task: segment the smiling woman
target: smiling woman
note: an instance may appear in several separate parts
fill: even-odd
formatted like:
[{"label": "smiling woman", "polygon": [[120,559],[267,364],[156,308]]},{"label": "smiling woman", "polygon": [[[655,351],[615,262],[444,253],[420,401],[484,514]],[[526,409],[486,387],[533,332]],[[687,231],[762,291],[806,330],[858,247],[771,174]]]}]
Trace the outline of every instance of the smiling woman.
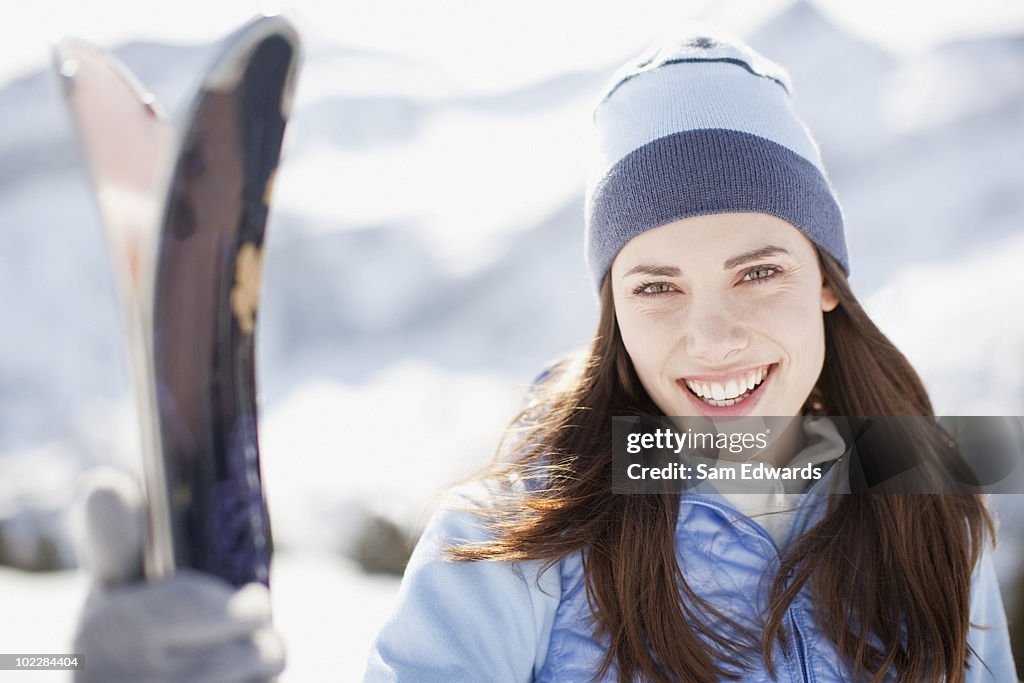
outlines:
[{"label": "smiling woman", "polygon": [[[915,370],[863,312],[850,288],[842,215],[813,140],[791,108],[787,74],[743,44],[715,34],[700,32],[648,53],[616,74],[595,112],[603,152],[587,196],[587,254],[602,310],[591,346],[557,363],[539,377],[531,401],[511,426],[493,466],[459,491],[429,524],[408,566],[395,613],[375,642],[365,678],[371,681],[715,681],[1014,681],[1005,616],[991,561],[992,522],[981,496],[937,486],[926,494],[885,493],[854,485],[842,416],[930,416],[932,405]],[[809,489],[773,488],[767,495],[724,488],[665,493],[612,493],[612,421],[615,416],[798,417],[773,450],[774,464],[824,473]],[[856,435],[861,465],[912,451],[926,481],[944,485],[959,454],[936,422],[919,419]]]}]

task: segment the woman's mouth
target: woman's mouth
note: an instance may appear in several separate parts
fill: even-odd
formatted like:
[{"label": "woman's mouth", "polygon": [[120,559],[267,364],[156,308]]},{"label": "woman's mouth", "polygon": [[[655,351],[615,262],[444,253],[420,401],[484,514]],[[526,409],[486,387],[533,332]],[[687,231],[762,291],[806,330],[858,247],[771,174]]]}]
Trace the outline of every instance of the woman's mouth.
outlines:
[{"label": "woman's mouth", "polygon": [[727,407],[739,404],[757,392],[767,377],[778,364],[773,363],[746,371],[746,372],[718,380],[708,380],[683,378],[679,381],[698,399],[707,405],[714,407]]}]

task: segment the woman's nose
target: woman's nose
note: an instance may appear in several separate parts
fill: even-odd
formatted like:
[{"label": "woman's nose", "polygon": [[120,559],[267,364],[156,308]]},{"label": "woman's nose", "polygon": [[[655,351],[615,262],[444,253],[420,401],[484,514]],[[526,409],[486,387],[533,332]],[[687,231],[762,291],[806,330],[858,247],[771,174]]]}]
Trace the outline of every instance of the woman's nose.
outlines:
[{"label": "woman's nose", "polygon": [[705,306],[692,308],[685,324],[686,350],[691,357],[713,366],[719,366],[729,361],[746,348],[749,342],[749,335],[741,320],[730,314],[721,302],[708,302]]}]

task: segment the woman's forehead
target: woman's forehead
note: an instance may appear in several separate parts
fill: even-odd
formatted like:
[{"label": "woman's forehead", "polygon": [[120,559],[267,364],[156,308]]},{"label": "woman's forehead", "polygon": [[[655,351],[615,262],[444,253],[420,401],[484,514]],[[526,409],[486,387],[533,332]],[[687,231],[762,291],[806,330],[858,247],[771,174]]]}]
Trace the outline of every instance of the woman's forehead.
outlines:
[{"label": "woman's forehead", "polygon": [[624,268],[631,268],[640,260],[701,262],[720,259],[724,262],[735,256],[762,249],[780,248],[795,258],[814,257],[813,245],[803,233],[785,220],[764,213],[718,213],[681,219],[644,232],[630,240],[618,254],[613,264],[613,270],[622,274]]}]

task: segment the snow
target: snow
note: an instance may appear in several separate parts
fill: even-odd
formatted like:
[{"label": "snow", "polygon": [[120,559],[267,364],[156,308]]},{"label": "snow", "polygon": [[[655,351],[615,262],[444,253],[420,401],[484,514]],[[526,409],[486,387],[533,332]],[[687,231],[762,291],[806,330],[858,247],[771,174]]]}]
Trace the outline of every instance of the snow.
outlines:
[{"label": "snow", "polygon": [[[582,196],[591,103],[613,68],[641,44],[633,28],[612,41],[610,33],[593,32],[572,59],[554,59],[553,42],[546,43],[548,62],[517,63],[511,35],[477,62],[455,67],[356,40],[340,44],[318,33],[307,56],[275,191],[268,238],[257,345],[264,475],[278,549],[273,571],[276,620],[289,645],[288,680],[355,679],[398,586],[394,578],[365,575],[351,561],[362,527],[386,519],[412,537],[422,527],[438,489],[485,464],[532,378],[551,360],[589,340],[596,320],[595,296],[582,262]],[[799,107],[817,136],[845,211],[855,290],[872,317],[918,369],[940,414],[1021,414],[1024,410],[1024,326],[1021,315],[1024,203],[1024,52],[1020,37],[976,37],[900,54],[852,33],[813,3],[795,2],[748,33],[755,46],[786,64],[794,78]],[[98,221],[54,82],[37,70],[0,87],[0,300],[5,305],[0,350],[0,526],[13,555],[28,564],[43,553],[40,538],[54,539],[63,563],[73,561],[62,515],[80,469],[105,462],[137,470],[136,430],[112,281]],[[4,651],[65,652],[85,582],[74,570],[36,575],[0,567],[7,619],[0,621]],[[117,53],[178,117],[211,49],[209,45],[167,45],[135,41]],[[1023,569],[1024,496],[997,496],[1004,529],[997,560],[1004,587]],[[480,65],[507,64],[491,81],[480,78]],[[706,15],[750,15],[723,2]],[[566,19],[557,32],[587,34]]]},{"label": "snow", "polygon": [[399,584],[397,578],[384,576],[368,576],[351,563],[337,557],[314,553],[300,554],[283,553],[276,557],[272,569],[274,622],[285,640],[287,664],[281,683],[299,683],[324,679],[328,671],[330,680],[355,681],[360,679],[373,640],[389,615]]},{"label": "snow", "polygon": [[414,529],[425,524],[423,501],[446,484],[465,477],[487,460],[497,447],[497,437],[521,401],[522,390],[499,378],[478,374],[446,373],[426,364],[409,361],[389,367],[358,388],[315,380],[297,387],[268,411],[262,423],[261,448],[268,503],[279,545],[306,549],[331,548],[350,551],[360,530],[357,521],[373,513]]},{"label": "snow", "polygon": [[903,134],[939,127],[1019,102],[1024,93],[1024,74],[1016,66],[1024,49],[1024,37],[1006,37],[1001,39],[967,40],[950,44],[905,62],[891,76],[881,103],[896,131]]},{"label": "snow", "polygon": [[[582,188],[588,131],[575,123],[584,120],[597,78],[576,85],[570,100],[535,111],[518,111],[531,105],[527,96],[503,103],[500,109],[489,104],[487,98],[469,97],[428,102],[398,96],[320,100],[304,111],[299,105],[293,123],[296,135],[289,138],[285,153],[290,161],[282,169],[275,187],[275,209],[304,216],[307,229],[318,233],[336,226],[358,226],[373,223],[413,222],[427,250],[449,273],[466,274],[466,264],[485,264],[492,260],[489,245],[499,236],[535,225],[542,215]],[[508,202],[511,188],[530,201]]]},{"label": "snow", "polygon": [[[301,553],[278,552],[272,565],[272,610],[275,627],[285,642],[287,665],[279,683],[295,683],[322,680],[328,671],[332,680],[353,681],[360,678],[373,638],[389,614],[400,582],[394,577],[367,575],[350,562],[336,556],[313,552]],[[73,653],[74,616],[84,601],[89,587],[88,577],[80,570],[36,574],[0,567],[0,584],[3,588],[6,618],[0,620],[0,640],[6,653],[50,654]],[[0,683],[69,683],[71,672],[35,671],[30,674],[0,671]]]},{"label": "snow", "polygon": [[[75,624],[73,618],[83,601],[89,581],[83,572],[67,571],[40,574],[28,573],[0,566],[0,584],[3,588],[5,618],[0,620],[0,639],[5,653],[38,654],[70,654]],[[0,683],[21,683],[25,681],[44,683],[68,683],[71,679],[70,672],[50,671],[34,671],[30,674],[22,672],[0,671]]]},{"label": "snow", "polygon": [[[865,310],[925,378],[937,415],[1024,415],[1024,317],[1007,313],[1021,308],[1020,292],[1024,291],[1024,271],[1018,266],[1024,259],[1024,235],[1017,234],[996,243],[968,250],[957,258],[909,266],[893,277],[864,303]],[[964,359],[980,359],[991,358],[988,363],[969,363]]]}]

